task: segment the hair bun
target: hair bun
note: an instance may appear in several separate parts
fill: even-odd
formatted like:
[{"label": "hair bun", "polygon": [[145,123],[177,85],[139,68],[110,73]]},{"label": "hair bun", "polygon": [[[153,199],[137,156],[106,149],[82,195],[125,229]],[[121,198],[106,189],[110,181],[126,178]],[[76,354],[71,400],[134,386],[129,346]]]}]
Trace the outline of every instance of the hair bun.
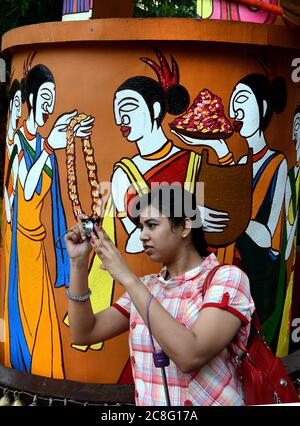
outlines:
[{"label": "hair bun", "polygon": [[281,113],[285,109],[287,102],[287,90],[286,83],[284,78],[280,76],[275,78],[272,83],[273,95],[274,109],[276,113]]},{"label": "hair bun", "polygon": [[187,108],[189,106],[190,98],[188,91],[181,85],[176,85],[165,91],[167,112],[173,115],[178,115],[183,113]]}]

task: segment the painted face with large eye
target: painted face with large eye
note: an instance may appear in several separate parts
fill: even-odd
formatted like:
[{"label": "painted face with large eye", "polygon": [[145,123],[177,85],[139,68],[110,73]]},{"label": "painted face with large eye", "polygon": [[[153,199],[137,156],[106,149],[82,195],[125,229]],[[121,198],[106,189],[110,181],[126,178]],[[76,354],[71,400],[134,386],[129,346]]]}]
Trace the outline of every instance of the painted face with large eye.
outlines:
[{"label": "painted face with large eye", "polygon": [[114,101],[114,111],[116,124],[119,125],[123,136],[130,142],[137,142],[147,135],[151,134],[152,126],[150,113],[147,105],[143,97],[138,92],[131,90],[123,90],[116,93]]},{"label": "painted face with large eye", "polygon": [[250,87],[244,84],[239,83],[235,88],[231,96],[229,110],[230,118],[234,119],[234,126],[236,131],[239,131],[240,135],[245,138],[249,138],[255,134],[259,129],[260,121],[260,117],[258,104],[255,96],[253,92]]},{"label": "painted face with large eye", "polygon": [[299,112],[295,114],[293,124],[293,132],[292,136],[296,146],[297,156],[297,160],[299,160],[300,158],[300,112]]},{"label": "painted face with large eye", "polygon": [[13,130],[16,130],[18,126],[19,118],[21,117],[22,113],[22,109],[21,92],[19,89],[15,94],[13,98],[10,102],[10,107],[9,105],[10,113],[10,124]]},{"label": "painted face with large eye", "polygon": [[41,85],[38,91],[36,101],[35,116],[35,120],[39,127],[44,125],[48,119],[50,114],[52,114],[54,110],[55,98],[55,84],[52,82],[46,82]]}]

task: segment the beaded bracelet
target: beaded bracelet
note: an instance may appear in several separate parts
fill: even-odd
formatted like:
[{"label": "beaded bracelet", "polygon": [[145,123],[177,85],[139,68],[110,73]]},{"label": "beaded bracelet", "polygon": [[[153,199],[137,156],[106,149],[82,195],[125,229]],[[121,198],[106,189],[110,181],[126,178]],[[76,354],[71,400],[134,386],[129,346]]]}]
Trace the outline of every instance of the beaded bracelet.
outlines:
[{"label": "beaded bracelet", "polygon": [[230,151],[229,150],[228,154],[223,157],[219,158],[218,160],[221,165],[227,165],[231,163],[233,159],[233,153]]},{"label": "beaded bracelet", "polygon": [[66,289],[66,294],[68,299],[77,302],[83,302],[87,300],[91,297],[91,291],[89,288],[88,291],[85,295],[79,296],[72,294],[69,288]]}]

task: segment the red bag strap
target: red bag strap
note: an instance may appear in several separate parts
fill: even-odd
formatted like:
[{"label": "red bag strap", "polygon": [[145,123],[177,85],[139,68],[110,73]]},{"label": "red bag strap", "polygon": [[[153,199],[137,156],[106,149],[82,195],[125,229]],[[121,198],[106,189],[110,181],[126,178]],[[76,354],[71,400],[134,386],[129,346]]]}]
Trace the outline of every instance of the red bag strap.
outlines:
[{"label": "red bag strap", "polygon": [[223,266],[225,266],[225,264],[221,264],[214,266],[208,273],[205,279],[202,290],[203,298],[207,290],[210,286],[213,280],[213,278],[216,272]]},{"label": "red bag strap", "polygon": [[[254,311],[251,318],[251,331],[250,329],[249,339],[251,339],[251,336],[255,335],[259,335],[262,340],[267,344],[266,340],[262,331],[262,330],[258,316],[257,312],[255,311]],[[236,335],[233,340],[232,343],[236,345],[239,349],[243,351],[244,355],[248,353],[248,350],[245,344],[239,339],[238,340],[238,335]],[[232,357],[236,359],[237,354],[234,352],[233,348],[229,344],[228,349]]]},{"label": "red bag strap", "polygon": [[255,311],[257,310],[255,310],[252,315],[251,322],[251,327],[253,327],[254,328],[256,332],[261,332],[262,329],[257,312]]}]

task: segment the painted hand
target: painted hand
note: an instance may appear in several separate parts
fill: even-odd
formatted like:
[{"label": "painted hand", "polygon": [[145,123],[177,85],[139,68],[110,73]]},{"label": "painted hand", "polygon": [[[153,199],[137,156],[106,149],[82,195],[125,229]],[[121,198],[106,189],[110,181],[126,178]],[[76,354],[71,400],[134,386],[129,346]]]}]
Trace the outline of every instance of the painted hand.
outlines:
[{"label": "painted hand", "polygon": [[144,251],[143,245],[141,240],[140,239],[141,232],[140,228],[135,228],[131,233],[127,241],[126,248],[126,252],[129,253],[139,253]]},{"label": "painted hand", "polygon": [[99,257],[102,261],[100,268],[110,273],[113,278],[120,283],[125,286],[127,282],[135,276],[129,267],[121,254],[117,248],[110,239],[106,233],[102,228],[96,227],[96,232],[93,232],[91,238],[91,244],[95,252]]},{"label": "painted hand", "polygon": [[223,222],[227,222],[231,219],[229,219],[229,214],[226,212],[217,211],[204,206],[204,207],[200,209],[202,212],[203,228],[205,232],[223,232],[224,230],[228,225]]},{"label": "painted hand", "polygon": [[216,139],[203,139],[195,138],[181,134],[175,131],[176,130],[171,130],[172,131],[170,132],[174,134],[184,142],[189,145],[198,146],[207,146],[214,150],[218,156],[220,158],[225,156],[229,153],[229,149],[226,142],[222,139],[218,139],[216,136]]},{"label": "painted hand", "polygon": [[65,148],[67,143],[66,134],[67,127],[72,119],[73,117],[77,115],[77,110],[72,111],[74,112],[67,113],[60,116],[55,123],[53,129],[52,129],[48,138],[48,143],[49,145],[53,150],[58,149]]},{"label": "painted hand", "polygon": [[92,134],[92,130],[95,118],[90,116],[88,116],[74,127],[74,132],[76,137],[84,138],[85,137],[89,136]]}]

